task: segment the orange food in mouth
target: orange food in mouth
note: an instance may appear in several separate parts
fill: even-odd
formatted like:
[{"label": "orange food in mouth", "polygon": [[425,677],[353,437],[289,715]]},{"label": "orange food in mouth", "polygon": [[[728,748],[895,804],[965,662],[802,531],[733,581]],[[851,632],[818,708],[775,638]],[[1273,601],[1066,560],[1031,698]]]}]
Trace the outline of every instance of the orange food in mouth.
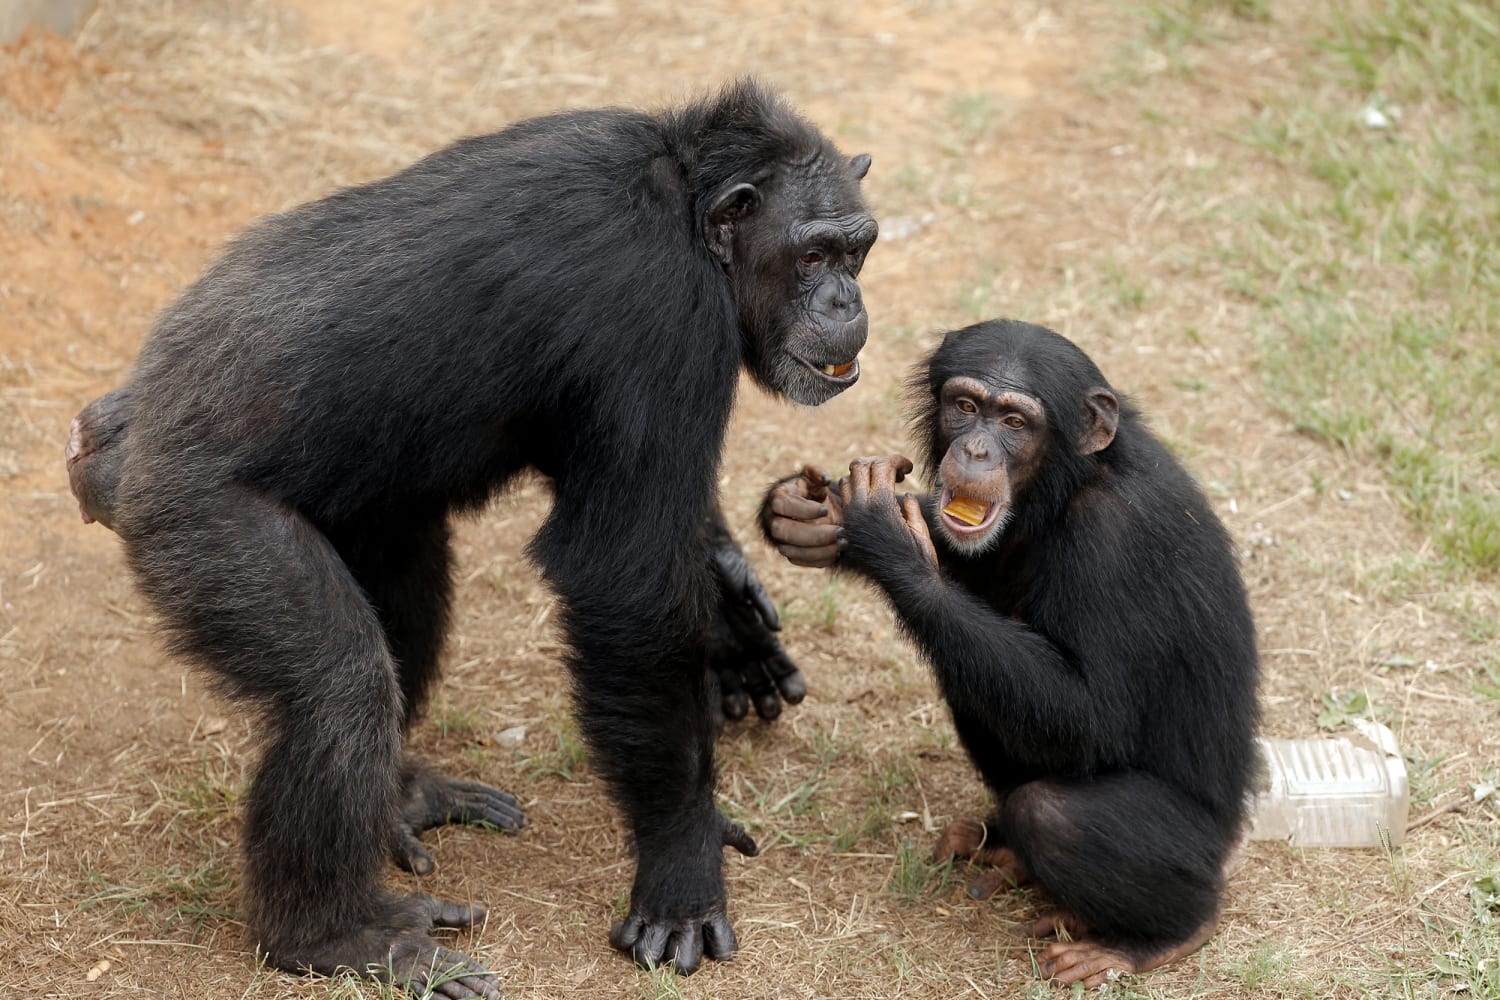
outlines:
[{"label": "orange food in mouth", "polygon": [[955,495],[946,506],[942,509],[943,513],[971,526],[977,526],[983,522],[989,511],[990,504],[984,501]]},{"label": "orange food in mouth", "polygon": [[842,378],[848,375],[855,367],[855,362],[850,362],[843,364],[827,364],[820,366],[824,373],[833,377]]}]

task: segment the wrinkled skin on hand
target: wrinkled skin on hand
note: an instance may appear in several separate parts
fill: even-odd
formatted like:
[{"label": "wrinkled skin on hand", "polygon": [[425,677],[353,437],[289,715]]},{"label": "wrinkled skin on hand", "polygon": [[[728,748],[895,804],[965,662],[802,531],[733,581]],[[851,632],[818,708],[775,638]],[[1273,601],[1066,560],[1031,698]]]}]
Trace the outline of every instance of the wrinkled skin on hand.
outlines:
[{"label": "wrinkled skin on hand", "polygon": [[900,454],[880,457],[860,457],[851,462],[849,475],[838,484],[844,522],[845,561],[854,569],[864,569],[882,553],[889,554],[891,550],[886,543],[896,535],[911,549],[914,562],[937,571],[938,559],[919,497],[910,494],[896,495],[895,488],[913,469],[913,462]]},{"label": "wrinkled skin on hand", "polygon": [[705,635],[705,657],[711,680],[719,686],[720,696],[715,705],[725,719],[744,719],[752,703],[761,719],[772,720],[780,716],[783,703],[799,704],[806,695],[805,678],[779,642],[780,621],[774,604],[733,538],[725,531],[715,529],[710,558],[720,587],[720,603]]},{"label": "wrinkled skin on hand", "polygon": [[760,513],[760,525],[767,540],[795,565],[812,568],[825,568],[835,564],[844,548],[842,505],[841,497],[825,471],[816,465],[807,464],[798,475],[788,477],[774,484],[765,497]]}]

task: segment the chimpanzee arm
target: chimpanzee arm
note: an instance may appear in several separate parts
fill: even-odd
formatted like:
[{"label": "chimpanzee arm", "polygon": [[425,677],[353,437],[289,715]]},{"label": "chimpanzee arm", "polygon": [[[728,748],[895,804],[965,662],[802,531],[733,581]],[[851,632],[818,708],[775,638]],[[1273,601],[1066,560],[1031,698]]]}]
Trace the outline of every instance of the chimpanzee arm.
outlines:
[{"label": "chimpanzee arm", "polygon": [[839,566],[874,581],[890,600],[905,631],[916,641],[933,667],[946,700],[956,712],[982,724],[1013,757],[1050,768],[1084,768],[1123,745],[1131,722],[1128,702],[1113,664],[1066,651],[1031,626],[1003,615],[945,574],[906,522],[893,492],[886,488],[844,503],[846,547]]}]

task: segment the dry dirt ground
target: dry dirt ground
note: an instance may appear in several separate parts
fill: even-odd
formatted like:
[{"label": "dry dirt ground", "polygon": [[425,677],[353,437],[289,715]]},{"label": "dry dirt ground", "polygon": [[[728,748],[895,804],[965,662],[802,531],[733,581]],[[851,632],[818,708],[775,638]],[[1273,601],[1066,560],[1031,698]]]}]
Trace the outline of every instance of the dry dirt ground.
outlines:
[{"label": "dry dirt ground", "polygon": [[[1478,708],[1463,678],[1485,651],[1429,599],[1393,599],[1373,583],[1382,567],[1425,551],[1375,472],[1295,433],[1260,391],[1244,303],[1194,280],[1212,238],[1206,205],[1273,194],[1279,182],[1222,132],[1254,99],[1287,84],[1302,53],[1273,27],[1253,28],[1187,85],[1172,80],[1126,10],[1112,4],[946,2],[803,6],[785,1],[529,5],[443,1],[105,0],[75,39],[31,35],[0,54],[0,997],[352,995],[359,987],[259,971],[238,914],[237,801],[254,758],[250,724],[162,651],[111,533],[79,522],[60,463],[66,424],[82,403],[120,382],[154,316],[236,230],[257,216],[393,170],[450,139],[560,107],[623,103],[654,108],[749,70],[777,84],[848,151],[875,155],[866,190],[885,230],[864,275],[873,328],[859,387],[817,411],[777,403],[744,387],[721,481],[732,522],[786,613],[785,641],[810,678],[811,696],[777,722],[732,725],[720,742],[722,797],[762,842],[764,856],[725,862],[742,954],[681,981],[634,970],[603,941],[631,873],[619,824],[576,747],[547,595],[520,554],[545,509],[539,489],[518,489],[461,529],[459,610],[444,685],[414,743],[451,769],[516,791],[531,823],[515,837],[454,828],[429,835],[441,867],[421,887],[491,904],[489,924],[458,943],[502,975],[509,996],[1003,997],[1039,990],[1024,933],[1037,902],[1023,893],[975,904],[955,881],[902,879],[948,818],[981,810],[983,797],[927,674],[870,592],[780,563],[748,530],[760,489],[806,457],[837,467],[855,455],[903,448],[898,380],[941,330],[995,314],[1039,320],[1077,339],[1187,459],[1237,540],[1262,634],[1266,733],[1309,736],[1322,693],[1367,686],[1389,707],[1406,748],[1430,765],[1414,815],[1445,804],[1500,757],[1495,710]],[[1126,986],[1152,996],[1377,993],[1384,971],[1430,957],[1424,927],[1465,917],[1464,812],[1456,810],[1417,828],[1401,853],[1299,850],[1257,842],[1231,883],[1220,933],[1198,956]],[[1171,110],[1175,125],[1144,127],[1146,104]],[[494,736],[524,725],[518,748]]]}]

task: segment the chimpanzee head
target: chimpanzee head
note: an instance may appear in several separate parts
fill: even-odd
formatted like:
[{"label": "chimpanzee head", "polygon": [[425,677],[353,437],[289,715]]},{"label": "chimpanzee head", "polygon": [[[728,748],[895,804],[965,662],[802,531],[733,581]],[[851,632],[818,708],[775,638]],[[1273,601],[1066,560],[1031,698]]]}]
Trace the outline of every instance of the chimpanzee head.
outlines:
[{"label": "chimpanzee head", "polygon": [[919,407],[913,423],[925,447],[928,480],[933,484],[939,525],[951,548],[968,556],[982,553],[997,543],[1019,512],[1029,510],[1051,513],[1071,496],[1115,438],[1121,411],[1120,401],[1091,360],[1069,340],[1041,327],[1007,320],[987,322],[949,333],[908,386]]},{"label": "chimpanzee head", "polygon": [[868,322],[857,278],[879,229],[860,195],[859,184],[872,162],[867,154],[848,159],[819,137],[810,150],[769,165],[761,176],[728,184],[708,202],[703,224],[705,245],[726,273],[738,312],[746,367],[760,384],[799,403],[818,405],[853,385],[859,377],[858,355],[867,338]]}]

